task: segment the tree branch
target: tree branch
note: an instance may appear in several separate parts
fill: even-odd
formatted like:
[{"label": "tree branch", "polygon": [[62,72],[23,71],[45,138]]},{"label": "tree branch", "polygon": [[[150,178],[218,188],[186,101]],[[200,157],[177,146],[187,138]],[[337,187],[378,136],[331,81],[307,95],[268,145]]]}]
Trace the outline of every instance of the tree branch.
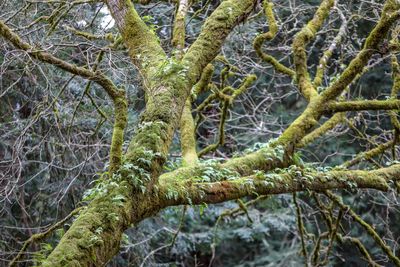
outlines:
[{"label": "tree branch", "polygon": [[320,58],[316,73],[313,82],[314,86],[317,87],[321,85],[322,83],[323,78],[328,62],[329,61],[338,45],[342,42],[342,40],[346,34],[347,26],[347,21],[342,11],[336,7],[336,9],[339,14],[341,21],[342,19],[342,24],[337,35],[334,39],[330,45],[327,50],[324,51],[322,57]]},{"label": "tree branch", "polygon": [[338,112],[353,111],[376,110],[395,110],[400,109],[400,100],[394,99],[390,99],[386,100],[366,100],[335,102],[330,102],[327,106],[326,110],[329,112]]},{"label": "tree branch", "polygon": [[344,119],[346,114],[344,113],[336,113],[328,120],[319,127],[304,137],[301,141],[297,146],[299,148],[303,147],[311,143],[316,139],[320,137],[330,130],[334,128],[337,124],[341,123]]},{"label": "tree branch", "polygon": [[273,7],[273,3],[268,0],[263,0],[263,7],[266,18],[269,25],[269,31],[265,33],[260,34],[254,39],[253,46],[258,56],[264,61],[271,64],[274,68],[277,71],[293,77],[295,76],[295,72],[291,69],[285,66],[281,63],[275,58],[273,56],[269,55],[262,51],[262,46],[265,41],[269,41],[273,39],[276,35],[278,31],[278,26],[274,16]]},{"label": "tree branch", "polygon": [[400,163],[389,167],[370,171],[352,170],[346,170],[322,172],[306,171],[294,168],[280,173],[260,173],[246,177],[238,178],[227,176],[219,181],[213,182],[197,182],[189,180],[169,185],[161,188],[161,192],[167,197],[171,191],[175,192],[175,198],[170,199],[166,197],[166,202],[171,205],[213,203],[218,203],[243,197],[253,195],[265,195],[291,193],[301,191],[322,191],[336,189],[342,189],[367,188],[385,191],[389,190],[389,182],[400,181]]},{"label": "tree branch", "polygon": [[295,37],[293,41],[293,49],[296,77],[297,82],[299,86],[300,91],[304,96],[308,100],[318,95],[316,90],[311,81],[307,67],[307,58],[306,47],[309,42],[315,37],[317,32],[321,27],[326,19],[329,15],[329,10],[333,7],[335,0],[323,0],[321,3],[312,20],[307,23],[302,29]]},{"label": "tree branch", "polygon": [[71,64],[56,57],[46,52],[38,50],[33,47],[29,44],[25,42],[5,24],[0,19],[0,36],[2,36],[16,47],[28,53],[29,55],[38,60],[55,66],[73,74],[86,78],[100,85],[106,92],[113,102],[114,106],[115,117],[110,151],[110,171],[113,172],[118,168],[121,162],[122,154],[122,147],[124,135],[124,131],[127,124],[127,103],[125,91],[117,88],[111,80],[100,72],[95,72],[88,69]]},{"label": "tree branch", "polygon": [[399,267],[400,265],[400,259],[394,255],[393,251],[391,249],[382,239],[379,235],[373,228],[373,227],[366,222],[348,206],[343,203],[341,199],[337,196],[329,192],[326,192],[327,196],[343,209],[347,211],[352,218],[363,227],[366,231],[375,241],[383,251],[390,259],[395,265]]},{"label": "tree branch", "polygon": [[328,88],[323,92],[323,97],[328,100],[333,100],[340,95],[345,88],[352,82],[363,69],[367,64],[372,55],[377,51],[379,45],[386,37],[386,35],[389,31],[394,22],[400,17],[400,13],[398,10],[400,7],[400,3],[396,2],[396,0],[388,0],[385,5],[380,19],[377,24],[371,32],[366,40],[363,48],[357,55],[350,63],[337,80]]},{"label": "tree branch", "polygon": [[255,0],[228,0],[222,2],[206,21],[202,28],[200,35],[190,47],[183,59],[183,64],[190,69],[188,76],[189,80],[194,83],[198,80],[203,70],[216,56],[219,52],[225,39],[235,26],[244,20],[252,11],[256,2]]},{"label": "tree branch", "polygon": [[152,32],[139,16],[130,0],[105,0],[106,3],[115,21],[119,31],[129,52],[131,59],[141,72],[146,80],[147,86],[149,89],[153,89],[152,83],[152,79],[156,76],[160,66],[166,59],[166,56],[164,51],[159,44],[158,38],[154,32]]}]

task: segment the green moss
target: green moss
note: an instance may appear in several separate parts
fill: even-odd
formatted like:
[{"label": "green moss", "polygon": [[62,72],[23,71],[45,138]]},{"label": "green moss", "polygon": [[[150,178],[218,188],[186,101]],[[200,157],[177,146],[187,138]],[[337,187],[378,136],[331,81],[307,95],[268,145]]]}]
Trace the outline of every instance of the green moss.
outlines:
[{"label": "green moss", "polygon": [[196,41],[191,46],[183,59],[183,64],[190,67],[190,71],[188,75],[189,82],[193,84],[198,80],[202,73],[204,68],[217,56],[224,41],[233,28],[250,14],[255,5],[254,0],[244,0],[240,1],[230,0],[222,2],[206,21],[203,26],[200,34]]},{"label": "green moss", "polygon": [[[155,34],[143,21],[137,13],[133,6],[132,2],[128,0],[122,0],[120,1],[108,1],[106,2],[112,14],[116,21],[117,26],[126,46],[129,51],[129,55],[136,64],[141,67],[142,74],[147,78],[147,82],[151,83],[151,78],[157,70],[157,65],[166,59],[165,53],[161,47]],[[149,84],[150,88],[151,84]]]},{"label": "green moss", "polygon": [[114,105],[115,119],[113,127],[113,132],[111,144],[110,155],[110,163],[109,168],[111,174],[116,171],[119,167],[121,163],[122,159],[122,147],[124,139],[124,131],[126,127],[127,123],[127,102],[125,92],[123,92],[120,97],[116,98],[114,101]]},{"label": "green moss", "polygon": [[296,79],[299,86],[301,92],[309,101],[312,98],[317,96],[318,94],[316,90],[311,82],[308,71],[306,47],[309,42],[315,37],[317,32],[321,27],[326,19],[329,15],[329,10],[333,7],[335,0],[324,0],[320,5],[314,16],[312,20],[307,23],[298,34],[294,37],[292,48],[294,56],[294,60],[296,75]]},{"label": "green moss", "polygon": [[332,129],[338,124],[344,121],[345,117],[345,113],[337,113],[334,115],[327,121],[322,125],[310,133],[305,136],[297,146],[297,147],[301,147],[305,146],[310,143],[311,143],[316,139],[320,137],[327,132]]},{"label": "green moss", "polygon": [[324,103],[322,97],[317,97],[312,99],[304,112],[286,129],[278,139],[278,143],[286,147],[288,154],[292,154],[297,143],[317,124],[319,119],[323,112],[324,108]]},{"label": "green moss", "polygon": [[293,70],[287,67],[282,64],[276,59],[273,56],[269,55],[262,51],[262,46],[265,41],[269,41],[273,39],[278,31],[278,27],[273,11],[273,4],[268,0],[263,0],[263,7],[269,26],[269,31],[265,33],[260,34],[254,39],[253,46],[257,54],[261,59],[270,64],[274,67],[276,71],[286,74],[294,78],[295,73]]},{"label": "green moss", "polygon": [[380,19],[375,27],[371,32],[364,43],[364,47],[350,63],[340,76],[338,80],[329,87],[323,94],[324,99],[329,100],[333,100],[340,95],[343,90],[351,83],[358,74],[362,72],[363,68],[367,65],[368,61],[374,53],[378,50],[378,46],[385,38],[388,32],[395,21],[399,18],[400,14],[399,12],[392,13],[393,10],[397,10],[399,8],[399,4],[395,2],[397,0],[389,0],[391,1],[386,1],[382,15],[381,19]]},{"label": "green moss", "polygon": [[191,103],[190,99],[188,99],[183,110],[181,118],[180,128],[182,155],[183,162],[183,166],[189,166],[197,164],[198,160],[196,149],[195,131],[195,127],[193,118],[191,112]]},{"label": "green moss", "polygon": [[208,89],[208,85],[211,81],[212,75],[214,71],[214,67],[212,64],[208,64],[204,69],[199,80],[195,85],[192,90],[195,99],[199,94],[200,94]]}]

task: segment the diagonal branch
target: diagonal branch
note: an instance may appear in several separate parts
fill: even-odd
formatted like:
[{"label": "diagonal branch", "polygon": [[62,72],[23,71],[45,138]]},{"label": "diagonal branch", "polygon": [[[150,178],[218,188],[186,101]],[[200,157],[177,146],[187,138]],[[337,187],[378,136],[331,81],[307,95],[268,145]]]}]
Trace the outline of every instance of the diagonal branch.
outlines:
[{"label": "diagonal branch", "polygon": [[257,1],[253,0],[228,0],[222,2],[206,21],[202,28],[200,35],[191,46],[183,59],[183,64],[189,68],[190,70],[188,77],[192,84],[198,80],[203,70],[216,56],[219,52],[226,38],[235,26],[246,19],[248,15],[252,12]]},{"label": "diagonal branch", "polygon": [[297,146],[299,148],[304,147],[309,144],[313,142],[316,139],[320,137],[335,127],[345,119],[345,113],[336,113],[328,120],[319,127],[308,134],[301,140]]},{"label": "diagonal branch", "polygon": [[86,78],[95,82],[105,89],[108,95],[113,99],[120,96],[121,93],[112,82],[111,80],[104,75],[99,72],[94,72],[90,70],[67,62],[61,59],[56,57],[51,54],[35,48],[21,39],[18,35],[11,30],[4,22],[0,20],[0,35],[12,44],[13,46],[26,52],[32,57],[40,61],[53,65],[73,74]]},{"label": "diagonal branch", "polygon": [[167,59],[164,51],[161,47],[157,36],[142,20],[130,0],[105,0],[107,5],[122,37],[125,45],[128,49],[130,57],[138,69],[139,69],[146,80],[148,88],[152,88],[151,82],[152,78],[156,75],[160,65]]},{"label": "diagonal branch", "polygon": [[110,79],[100,72],[95,72],[85,68],[74,65],[52,55],[52,54],[36,49],[24,41],[5,24],[0,19],[0,35],[17,48],[27,52],[32,57],[38,60],[55,66],[73,74],[83,77],[100,85],[112,100],[114,105],[115,119],[113,127],[113,131],[110,152],[110,173],[114,172],[120,165],[122,156],[122,147],[124,135],[124,131],[127,124],[127,103],[125,91],[118,89]]},{"label": "diagonal branch", "polygon": [[379,45],[385,38],[392,25],[399,19],[400,15],[400,3],[395,0],[388,0],[385,5],[381,18],[377,24],[371,32],[366,40],[363,48],[357,55],[350,63],[337,80],[328,88],[327,88],[323,94],[323,97],[328,100],[333,100],[341,94],[350,84],[362,71],[364,67],[368,62],[371,57],[377,50]]},{"label": "diagonal branch", "polygon": [[399,258],[394,254],[392,250],[383,240],[370,224],[369,224],[365,221],[348,206],[343,203],[341,199],[337,196],[329,192],[326,192],[327,196],[343,209],[347,211],[352,218],[363,227],[366,231],[375,241],[383,251],[390,259],[396,266],[400,266],[400,258]]}]

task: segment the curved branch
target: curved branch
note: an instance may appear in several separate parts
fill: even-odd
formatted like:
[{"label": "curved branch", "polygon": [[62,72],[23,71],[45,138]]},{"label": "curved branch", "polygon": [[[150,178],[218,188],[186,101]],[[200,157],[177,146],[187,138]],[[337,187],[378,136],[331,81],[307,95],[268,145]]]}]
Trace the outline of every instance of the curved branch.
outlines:
[{"label": "curved branch", "polygon": [[208,153],[217,150],[220,145],[224,145],[225,139],[225,125],[226,119],[228,115],[228,110],[230,106],[232,106],[234,100],[240,95],[247,91],[250,86],[254,83],[257,77],[254,75],[247,76],[239,87],[240,88],[234,89],[232,87],[232,95],[228,96],[225,95],[221,92],[217,92],[217,94],[224,97],[220,97],[223,102],[221,103],[222,107],[219,126],[218,135],[218,139],[216,143],[209,145],[200,151],[197,155],[200,157]]},{"label": "curved branch", "polygon": [[258,56],[264,61],[272,65],[276,71],[283,73],[291,77],[295,77],[295,72],[291,69],[285,66],[281,63],[275,58],[273,56],[269,55],[262,51],[262,46],[265,41],[269,41],[273,39],[276,35],[278,31],[278,27],[275,18],[273,10],[273,4],[268,0],[263,0],[263,6],[265,15],[266,15],[269,26],[269,31],[265,33],[260,34],[254,39],[253,46]]},{"label": "curved branch", "polygon": [[88,69],[74,65],[56,57],[49,53],[43,51],[37,50],[29,44],[25,42],[5,24],[0,19],[0,36],[2,36],[17,48],[27,52],[29,55],[38,60],[55,66],[73,74],[83,77],[100,85],[112,100],[114,105],[115,117],[110,152],[110,172],[115,171],[120,166],[122,155],[122,148],[124,133],[127,123],[127,103],[125,91],[117,88],[111,80],[100,72],[96,71],[92,71]]},{"label": "curved branch", "polygon": [[295,67],[296,77],[299,87],[300,91],[304,96],[308,100],[318,95],[316,90],[311,81],[307,67],[307,58],[306,47],[309,42],[315,37],[317,32],[322,26],[325,20],[329,15],[329,11],[334,5],[335,0],[324,0],[320,5],[314,16],[312,20],[307,23],[302,29],[295,37],[293,43],[293,50]]}]

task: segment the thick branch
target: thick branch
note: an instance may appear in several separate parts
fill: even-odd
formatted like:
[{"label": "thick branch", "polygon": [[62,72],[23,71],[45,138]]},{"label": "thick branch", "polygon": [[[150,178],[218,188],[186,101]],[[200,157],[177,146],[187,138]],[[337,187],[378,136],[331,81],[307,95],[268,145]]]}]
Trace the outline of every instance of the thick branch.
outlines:
[{"label": "thick branch", "polygon": [[[392,71],[393,84],[391,92],[391,98],[393,99],[397,99],[399,91],[400,91],[400,67],[399,63],[397,59],[397,56],[394,51],[391,51]],[[397,115],[395,111],[390,111],[389,113],[393,127],[394,127],[397,134],[400,134],[400,122],[397,117]],[[391,41],[392,44],[398,44],[399,42],[400,26],[393,30],[392,35],[393,37]]]},{"label": "thick branch", "polygon": [[362,100],[354,101],[336,102],[332,102],[327,105],[327,111],[332,112],[358,111],[371,110],[395,110],[400,109],[400,100],[394,99],[391,99],[387,100]]},{"label": "thick branch", "polygon": [[147,84],[149,88],[152,88],[151,81],[157,73],[161,64],[167,59],[164,51],[159,44],[158,38],[155,33],[151,31],[147,25],[142,20],[134,8],[130,0],[105,0],[106,3],[115,21],[119,31],[124,41],[126,47],[128,48],[130,57],[146,79]]},{"label": "thick branch", "polygon": [[180,124],[181,143],[182,153],[183,166],[190,166],[194,165],[198,162],[198,158],[196,150],[195,127],[193,117],[191,111],[192,104],[189,97],[185,104],[182,114]]},{"label": "thick branch", "polygon": [[[358,170],[352,171],[307,172],[303,172],[299,170],[283,172],[278,174],[258,174],[247,177],[228,180],[224,180],[210,183],[206,183],[189,181],[179,183],[175,186],[170,185],[162,190],[176,190],[177,194],[175,199],[167,199],[167,201],[174,205],[191,203],[195,204],[210,203],[218,203],[251,195],[264,195],[290,193],[309,190],[316,191],[322,191],[334,189],[352,189],[357,188],[361,189],[366,188],[375,189],[383,191],[387,191],[389,188],[388,182],[400,181],[400,164],[389,167],[370,171],[362,171]],[[230,179],[229,176],[224,178]]]},{"label": "thick branch", "polygon": [[178,4],[177,9],[175,15],[174,25],[173,29],[172,44],[178,51],[182,51],[184,49],[185,45],[185,20],[189,7],[189,1],[187,0],[179,0],[177,4]]},{"label": "thick branch", "polygon": [[[194,120],[192,114],[192,98],[189,96],[185,103],[182,113],[180,123],[181,146],[182,154],[182,160],[183,166],[191,166],[197,164],[198,160],[196,149],[195,126]],[[175,15],[175,19],[173,29],[172,40],[172,44],[176,50],[175,53],[175,57],[180,60],[181,60],[184,54],[185,42],[186,29],[185,28],[185,19],[189,8],[189,4],[188,0],[181,0],[177,2],[177,7]]]}]

